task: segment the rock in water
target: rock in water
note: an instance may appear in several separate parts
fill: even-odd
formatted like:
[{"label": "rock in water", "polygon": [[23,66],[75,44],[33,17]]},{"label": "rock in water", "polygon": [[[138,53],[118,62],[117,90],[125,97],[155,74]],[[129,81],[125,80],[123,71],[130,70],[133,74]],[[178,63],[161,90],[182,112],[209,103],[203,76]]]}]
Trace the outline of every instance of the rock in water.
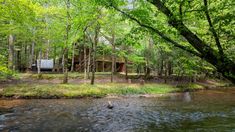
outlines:
[{"label": "rock in water", "polygon": [[111,102],[112,101],[108,101],[107,109],[108,108],[109,109],[113,109],[114,106],[113,105]]}]

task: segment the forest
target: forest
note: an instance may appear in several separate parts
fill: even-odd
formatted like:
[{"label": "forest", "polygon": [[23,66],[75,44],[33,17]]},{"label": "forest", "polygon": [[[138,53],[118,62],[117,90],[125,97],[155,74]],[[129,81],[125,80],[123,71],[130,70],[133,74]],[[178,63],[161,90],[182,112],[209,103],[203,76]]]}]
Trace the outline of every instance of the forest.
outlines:
[{"label": "forest", "polygon": [[95,84],[95,73],[102,72],[110,75],[110,82],[114,82],[114,76],[120,74],[127,80],[130,78],[141,78],[141,80],[147,80],[157,78],[163,79],[166,84],[167,80],[193,82],[210,78],[214,78],[226,80],[235,83],[234,22],[234,2],[229,0],[217,1],[197,1],[183,0],[173,1],[169,0],[165,1],[157,0],[152,1],[134,0],[60,0],[1,0],[0,36],[1,40],[0,55],[0,77],[2,80],[22,76],[18,73],[29,73],[38,74],[39,79],[43,73],[53,73],[64,74],[62,83],[68,83],[69,73],[83,73],[84,79],[90,79],[91,84]]},{"label": "forest", "polygon": [[235,1],[231,0],[0,0],[0,131],[176,131],[228,131],[235,130],[234,94],[235,90]]}]

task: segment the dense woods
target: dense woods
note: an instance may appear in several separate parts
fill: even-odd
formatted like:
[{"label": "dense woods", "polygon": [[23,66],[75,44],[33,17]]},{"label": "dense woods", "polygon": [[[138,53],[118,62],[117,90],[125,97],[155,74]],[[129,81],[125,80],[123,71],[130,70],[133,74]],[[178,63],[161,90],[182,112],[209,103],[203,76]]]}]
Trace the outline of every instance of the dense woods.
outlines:
[{"label": "dense woods", "polygon": [[187,78],[191,81],[213,77],[228,80],[235,84],[235,31],[234,26],[235,2],[231,0],[154,0],[46,0],[0,0],[0,79],[11,78],[19,72],[36,72],[39,76],[44,72],[41,67],[45,60],[52,60],[53,64],[50,72],[60,73],[64,73],[63,83],[67,83],[69,71],[84,73],[84,79],[91,79],[91,84],[95,84],[95,72],[110,72],[110,81],[114,82],[114,75],[122,72],[127,81],[129,73],[136,73],[138,77],[146,80],[155,77],[177,80]]}]

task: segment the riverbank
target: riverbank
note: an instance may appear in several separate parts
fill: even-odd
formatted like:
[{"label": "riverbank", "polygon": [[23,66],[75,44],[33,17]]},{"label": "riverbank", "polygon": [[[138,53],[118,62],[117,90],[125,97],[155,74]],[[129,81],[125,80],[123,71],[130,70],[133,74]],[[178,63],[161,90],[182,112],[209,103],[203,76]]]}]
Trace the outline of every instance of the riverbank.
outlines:
[{"label": "riverbank", "polygon": [[115,83],[97,84],[93,85],[87,84],[30,84],[28,83],[24,84],[15,84],[6,86],[0,90],[0,97],[4,99],[6,98],[17,99],[48,99],[71,98],[83,98],[87,97],[98,98],[110,96],[127,96],[136,95],[140,97],[149,97],[158,95],[162,95],[172,93],[187,91],[195,91],[199,90],[208,89],[209,88],[199,84],[190,84],[179,87],[173,86],[175,85],[163,84],[147,84],[143,85],[137,84]]},{"label": "riverbank", "polygon": [[171,83],[169,79],[168,83],[162,83],[165,81],[157,80],[147,80],[142,86],[139,79],[133,79],[128,83],[124,78],[117,74],[114,78],[114,83],[110,83],[110,77],[109,73],[98,73],[96,77],[96,81],[95,85],[90,85],[90,79],[83,79],[83,74],[71,73],[69,77],[69,84],[61,84],[63,78],[63,74],[43,74],[39,76],[36,74],[20,74],[18,79],[12,80],[7,80],[3,82],[0,82],[0,98],[5,99],[44,99],[75,98],[84,98],[89,97],[93,98],[110,97],[130,96],[145,97],[152,97],[161,95],[165,95],[171,93],[190,91],[194,91],[206,89],[216,89],[214,88],[229,86],[229,82],[218,80],[209,80],[199,81],[196,83],[183,83],[171,81]]},{"label": "riverbank", "polygon": [[81,85],[75,84],[26,84],[10,85],[5,88],[0,92],[0,96],[3,98],[30,98],[28,99],[35,98],[44,98],[48,99],[53,98],[77,98],[92,97],[97,98],[104,97],[110,95],[123,95],[144,94],[164,94],[177,91],[177,88],[174,87],[170,85],[164,84],[148,84],[144,85],[134,84],[114,83],[113,84],[109,83],[110,84],[98,84],[91,86],[93,85],[87,84],[79,84]]}]

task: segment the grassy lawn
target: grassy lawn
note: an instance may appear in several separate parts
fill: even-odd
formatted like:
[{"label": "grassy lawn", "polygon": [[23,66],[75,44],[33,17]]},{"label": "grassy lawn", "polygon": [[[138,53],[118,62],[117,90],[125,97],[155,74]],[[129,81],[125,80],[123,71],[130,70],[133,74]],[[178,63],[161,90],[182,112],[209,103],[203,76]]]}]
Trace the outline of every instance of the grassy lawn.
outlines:
[{"label": "grassy lawn", "polygon": [[3,89],[0,93],[1,96],[8,97],[18,96],[19,97],[36,97],[40,98],[63,97],[67,98],[86,97],[103,97],[109,95],[123,95],[144,94],[164,94],[174,92],[178,90],[178,88],[176,88],[170,85],[162,84],[147,84],[143,85],[135,84],[120,84],[116,83],[110,84],[112,83],[108,84],[97,84],[93,86],[88,84],[79,84],[81,85],[75,84],[42,84],[38,85],[26,84],[13,85]]},{"label": "grassy lawn", "polygon": [[[26,78],[39,79],[63,79],[64,75],[65,74],[59,73],[58,74],[52,73],[42,73],[39,75],[35,73],[36,74],[26,73],[19,73],[16,75],[22,78]],[[73,72],[69,72],[68,75],[69,78],[72,79],[78,78],[82,79],[84,78],[84,74],[83,73]],[[96,72],[95,74],[97,78],[101,78],[109,76],[112,73],[108,72]]]}]

